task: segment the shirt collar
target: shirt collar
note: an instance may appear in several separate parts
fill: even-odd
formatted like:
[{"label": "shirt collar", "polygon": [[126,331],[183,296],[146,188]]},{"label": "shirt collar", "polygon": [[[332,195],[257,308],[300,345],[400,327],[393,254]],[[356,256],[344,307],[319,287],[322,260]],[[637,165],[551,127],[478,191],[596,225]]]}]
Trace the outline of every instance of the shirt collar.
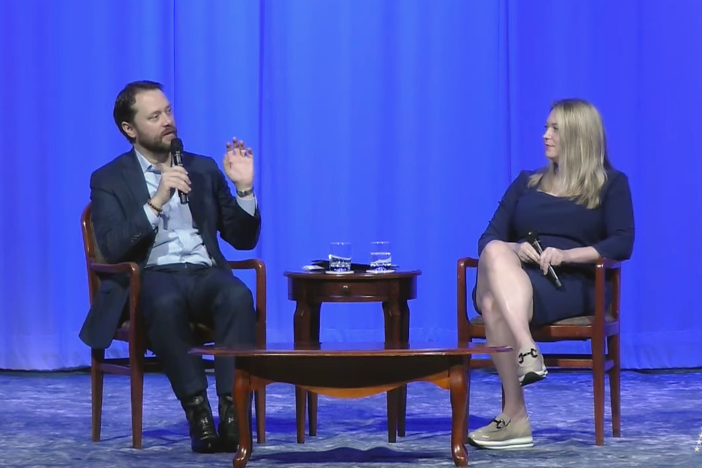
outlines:
[{"label": "shirt collar", "polygon": [[137,159],[142,169],[143,173],[151,172],[160,173],[160,170],[153,165],[134,147],[135,154],[136,152]]}]

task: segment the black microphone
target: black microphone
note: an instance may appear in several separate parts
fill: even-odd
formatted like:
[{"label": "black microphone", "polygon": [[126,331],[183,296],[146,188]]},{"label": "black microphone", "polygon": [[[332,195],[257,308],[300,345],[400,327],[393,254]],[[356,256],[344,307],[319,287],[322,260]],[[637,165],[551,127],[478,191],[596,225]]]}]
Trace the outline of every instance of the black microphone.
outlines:
[{"label": "black microphone", "polygon": [[[182,140],[178,138],[175,138],[171,141],[170,150],[173,160],[173,164],[179,166],[183,167],[182,155],[183,149],[183,145]],[[178,194],[180,199],[181,204],[188,204],[188,195],[178,190]]]},{"label": "black microphone", "polygon": [[[527,235],[528,242],[532,245],[539,255],[543,254],[543,250],[541,246],[539,241],[539,237],[538,233],[534,231],[530,231]],[[548,267],[548,271],[555,283],[558,288],[563,287],[559,279],[552,266],[550,264]]]}]

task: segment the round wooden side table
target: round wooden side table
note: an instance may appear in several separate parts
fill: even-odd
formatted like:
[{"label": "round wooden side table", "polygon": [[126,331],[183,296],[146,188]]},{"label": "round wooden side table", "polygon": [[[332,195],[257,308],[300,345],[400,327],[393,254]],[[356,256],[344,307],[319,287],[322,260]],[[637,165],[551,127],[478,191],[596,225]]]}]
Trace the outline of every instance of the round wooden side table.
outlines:
[{"label": "round wooden side table", "polygon": [[[422,272],[418,270],[385,273],[328,274],[324,272],[285,272],[288,282],[288,298],[296,302],[294,317],[294,342],[299,343],[319,342],[321,305],[325,302],[346,302],[350,303],[373,302],[381,302],[384,315],[385,333],[385,341],[406,344],[409,340],[409,323],[410,313],[407,300],[415,299],[417,294],[417,278]],[[395,442],[397,435],[405,437],[406,393],[408,388],[404,385],[387,393],[388,423],[388,442]],[[317,395],[296,386],[297,428],[298,443],[304,443],[305,407],[305,399],[309,399],[309,436],[315,436],[317,431]]]}]

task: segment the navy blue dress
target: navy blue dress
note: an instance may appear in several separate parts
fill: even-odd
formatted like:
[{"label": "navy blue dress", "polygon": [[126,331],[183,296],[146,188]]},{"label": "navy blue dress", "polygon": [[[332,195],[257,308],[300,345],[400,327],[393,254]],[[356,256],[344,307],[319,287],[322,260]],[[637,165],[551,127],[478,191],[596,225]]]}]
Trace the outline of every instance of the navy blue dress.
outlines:
[{"label": "navy blue dress", "polygon": [[[552,247],[564,250],[590,246],[594,247],[602,257],[622,261],[630,258],[633,249],[634,235],[634,219],[631,195],[627,175],[610,168],[607,172],[607,181],[602,189],[600,205],[594,209],[589,209],[565,198],[555,197],[528,186],[528,179],[533,172],[523,170],[507,190],[486,230],[479,239],[478,246],[479,255],[490,241],[525,242],[529,231],[539,232],[542,248]],[[549,276],[545,276],[536,264],[522,263],[523,268],[530,278],[533,289],[533,325],[543,325],[567,318],[591,314],[594,309],[594,284],[595,270],[593,265],[563,264],[554,268],[562,284],[562,289],[557,288]],[[474,287],[473,300],[475,310],[479,311]]]}]

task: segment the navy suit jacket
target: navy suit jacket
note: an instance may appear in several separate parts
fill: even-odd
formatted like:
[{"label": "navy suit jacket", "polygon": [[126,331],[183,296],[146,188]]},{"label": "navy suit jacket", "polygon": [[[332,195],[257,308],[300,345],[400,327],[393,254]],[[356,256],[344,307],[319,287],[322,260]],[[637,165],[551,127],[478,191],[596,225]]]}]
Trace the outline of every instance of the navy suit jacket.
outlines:
[{"label": "navy suit jacket", "polygon": [[[91,189],[92,217],[97,244],[108,263],[135,262],[143,268],[146,263],[156,235],[144,211],[144,205],[150,198],[143,172],[134,150],[121,155],[92,174],[90,183]],[[230,269],[220,249],[217,239],[217,231],[224,240],[238,250],[252,250],[257,244],[260,233],[261,219],[257,208],[253,217],[240,207],[230,190],[226,178],[212,158],[185,153],[183,157],[183,164],[189,175],[192,190],[189,195],[189,204],[194,222],[216,267]],[[106,275],[101,278],[101,283],[79,335],[82,341],[92,348],[104,349],[109,346],[120,323],[129,295],[129,281],[125,275]]]}]

